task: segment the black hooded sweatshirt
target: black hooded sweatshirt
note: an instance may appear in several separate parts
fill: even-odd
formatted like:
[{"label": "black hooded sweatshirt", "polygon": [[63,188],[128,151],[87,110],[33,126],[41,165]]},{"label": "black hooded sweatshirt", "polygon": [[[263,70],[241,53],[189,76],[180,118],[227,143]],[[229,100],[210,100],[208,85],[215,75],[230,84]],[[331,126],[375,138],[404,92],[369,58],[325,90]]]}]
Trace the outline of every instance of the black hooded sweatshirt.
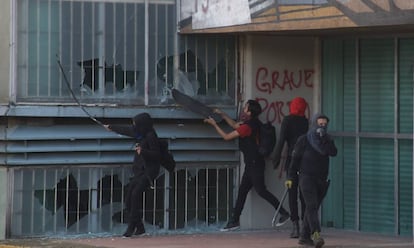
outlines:
[{"label": "black hooded sweatshirt", "polygon": [[325,118],[329,120],[325,115],[319,113],[314,115],[311,121],[311,126],[307,133],[299,137],[294,147],[292,154],[292,160],[289,167],[288,178],[292,179],[298,173],[300,175],[304,174],[322,180],[326,180],[329,172],[329,157],[337,155],[337,149],[329,134],[325,134],[322,138],[317,132],[318,127],[317,123],[317,119],[321,118]]},{"label": "black hooded sweatshirt", "polygon": [[295,97],[291,102],[289,106],[289,115],[284,117],[281,124],[279,136],[276,146],[273,160],[276,165],[279,165],[281,158],[283,148],[286,142],[287,144],[287,157],[285,167],[284,169],[287,171],[291,159],[291,155],[295,144],[299,136],[300,136],[307,132],[309,124],[308,120],[305,116],[305,113],[307,106],[306,100],[301,97]]},{"label": "black hooded sweatshirt", "polygon": [[109,128],[113,131],[119,134],[134,138],[136,143],[141,147],[141,151],[140,156],[134,149],[134,157],[132,169],[135,177],[144,174],[153,180],[158,176],[160,168],[160,146],[157,134],[153,126],[153,121],[151,117],[148,113],[142,113],[137,115],[133,119],[133,125],[129,126],[114,125],[110,125]]}]

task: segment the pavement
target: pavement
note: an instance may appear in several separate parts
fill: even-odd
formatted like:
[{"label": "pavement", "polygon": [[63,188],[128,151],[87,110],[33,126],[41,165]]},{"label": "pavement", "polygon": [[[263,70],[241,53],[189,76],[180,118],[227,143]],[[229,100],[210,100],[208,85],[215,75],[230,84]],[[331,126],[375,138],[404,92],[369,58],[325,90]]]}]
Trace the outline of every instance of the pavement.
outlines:
[{"label": "pavement", "polygon": [[[229,232],[199,233],[195,234],[147,234],[143,236],[129,238],[125,238],[118,236],[98,237],[66,238],[43,238],[21,239],[12,239],[0,240],[0,248],[40,247],[79,248],[91,248],[95,247],[108,248],[130,248],[134,247],[157,248],[214,248],[218,247],[229,248],[287,248],[310,247],[298,245],[298,240],[289,238],[289,229],[281,230],[267,229],[265,230],[244,230]],[[324,248],[331,248],[336,247],[341,248],[363,248],[367,247],[384,248],[406,248],[410,247],[414,248],[413,237],[404,237],[383,235],[333,229],[323,229],[321,234],[325,241]]]}]

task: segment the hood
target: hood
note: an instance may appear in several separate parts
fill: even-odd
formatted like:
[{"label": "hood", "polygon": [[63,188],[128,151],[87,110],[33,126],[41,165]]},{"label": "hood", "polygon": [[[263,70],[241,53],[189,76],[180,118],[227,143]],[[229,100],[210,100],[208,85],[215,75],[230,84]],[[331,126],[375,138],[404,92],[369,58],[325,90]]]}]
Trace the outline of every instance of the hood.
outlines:
[{"label": "hood", "polygon": [[137,134],[144,136],[149,132],[153,130],[153,121],[151,117],[148,113],[142,113],[137,115],[133,118],[134,124],[134,128]]},{"label": "hood", "polygon": [[312,130],[316,130],[319,126],[318,127],[317,121],[319,118],[323,118],[327,119],[327,120],[329,124],[329,119],[325,114],[321,113],[317,113],[312,116],[310,125],[311,127],[310,126],[310,131]]},{"label": "hood", "polygon": [[290,110],[290,114],[294,115],[303,116],[305,115],[305,111],[307,107],[307,104],[305,99],[301,97],[296,97],[291,101],[289,106]]}]

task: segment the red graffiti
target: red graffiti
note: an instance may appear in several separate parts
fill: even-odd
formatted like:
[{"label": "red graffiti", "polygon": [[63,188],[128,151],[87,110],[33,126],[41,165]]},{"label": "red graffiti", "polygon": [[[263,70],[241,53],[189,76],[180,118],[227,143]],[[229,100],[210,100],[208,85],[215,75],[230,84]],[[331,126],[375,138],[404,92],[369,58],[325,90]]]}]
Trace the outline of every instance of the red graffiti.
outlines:
[{"label": "red graffiti", "polygon": [[256,73],[256,81],[255,83],[257,90],[271,94],[276,87],[283,91],[287,88],[290,90],[297,89],[303,87],[313,88],[313,81],[314,69],[308,69],[300,70],[296,72],[285,70],[282,73],[276,70],[272,72],[269,77],[269,70],[264,67],[259,67]]},{"label": "red graffiti", "polygon": [[202,11],[205,13],[207,13],[208,10],[209,0],[205,1],[207,2],[206,5],[202,4],[202,5],[201,8],[202,6]]},{"label": "red graffiti", "polygon": [[[262,117],[264,117],[266,122],[268,121],[274,124],[280,124],[285,116],[289,115],[289,107],[290,101],[286,102],[282,101],[277,101],[269,102],[268,99],[264,98],[256,98],[257,101],[261,104],[262,108]],[[310,115],[310,108],[307,102],[307,106],[305,114],[305,115],[308,119]]]}]

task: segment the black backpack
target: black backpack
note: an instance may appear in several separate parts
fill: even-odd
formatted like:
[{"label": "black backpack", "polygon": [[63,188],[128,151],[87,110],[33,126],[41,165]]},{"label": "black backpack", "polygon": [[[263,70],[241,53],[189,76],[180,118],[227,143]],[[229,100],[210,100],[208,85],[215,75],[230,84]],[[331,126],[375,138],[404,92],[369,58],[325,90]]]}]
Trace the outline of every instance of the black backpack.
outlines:
[{"label": "black backpack", "polygon": [[169,149],[168,145],[169,145],[167,140],[165,139],[159,139],[161,156],[160,159],[161,166],[163,166],[166,170],[170,172],[170,173],[174,171],[176,164],[175,160],[173,156],[173,155]]},{"label": "black backpack", "polygon": [[273,152],[274,147],[276,143],[276,130],[274,126],[273,126],[271,122],[267,122],[265,123],[261,123],[258,136],[258,143],[257,141],[258,146],[258,150],[260,154],[266,158],[267,157]]}]

